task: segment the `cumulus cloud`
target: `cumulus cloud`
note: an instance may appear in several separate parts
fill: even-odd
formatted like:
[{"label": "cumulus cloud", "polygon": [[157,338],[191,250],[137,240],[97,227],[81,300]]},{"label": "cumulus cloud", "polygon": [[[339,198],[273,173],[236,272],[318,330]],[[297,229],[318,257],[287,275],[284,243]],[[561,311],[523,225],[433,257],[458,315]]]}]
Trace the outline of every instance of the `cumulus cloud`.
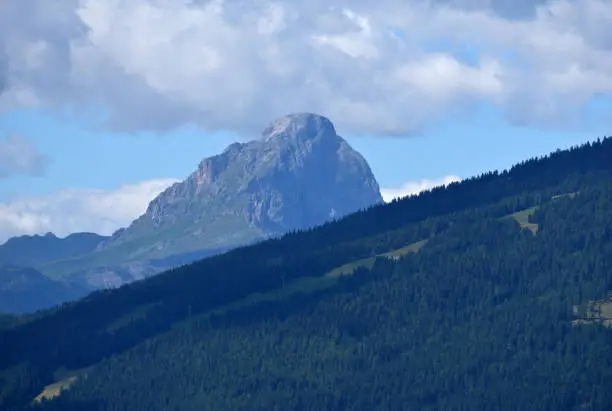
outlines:
[{"label": "cumulus cloud", "polygon": [[147,180],[140,183],[122,186],[114,190],[70,189],[63,190],[43,197],[18,199],[8,203],[0,203],[0,243],[13,236],[27,234],[37,234],[52,232],[60,236],[64,236],[74,232],[95,232],[101,234],[109,235],[119,228],[126,226],[134,219],[143,214],[151,200],[170,185],[178,181],[173,179]]},{"label": "cumulus cloud", "polygon": [[49,164],[49,158],[41,154],[31,142],[20,134],[11,133],[3,137],[0,135],[0,178],[5,178],[15,174],[25,174],[33,176],[38,176],[42,174]]},{"label": "cumulus cloud", "polygon": [[0,3],[0,108],[64,106],[104,108],[107,127],[124,130],[169,129],[191,122],[207,129],[259,132],[270,119],[293,111],[314,111],[330,116],[344,133],[403,134],[434,121],[450,110],[463,109],[482,101],[495,105],[516,123],[562,126],[580,118],[580,110],[592,97],[612,94],[612,37],[609,28],[612,23],[612,3],[607,0],[430,0],[279,1],[167,0],[21,0]]},{"label": "cumulus cloud", "polygon": [[452,175],[436,179],[424,179],[417,181],[409,181],[396,188],[381,188],[381,194],[385,202],[389,202],[397,198],[401,198],[410,195],[417,194],[422,191],[440,186],[445,186],[454,182],[462,181],[460,177]]}]

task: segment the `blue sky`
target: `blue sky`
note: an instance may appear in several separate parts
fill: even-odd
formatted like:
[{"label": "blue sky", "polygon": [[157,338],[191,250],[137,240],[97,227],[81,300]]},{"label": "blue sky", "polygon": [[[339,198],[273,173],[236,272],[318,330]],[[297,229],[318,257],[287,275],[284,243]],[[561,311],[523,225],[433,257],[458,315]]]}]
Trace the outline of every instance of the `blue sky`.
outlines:
[{"label": "blue sky", "polygon": [[[407,193],[435,184],[509,166],[518,161],[609,134],[612,87],[612,42],[605,32],[611,23],[612,5],[603,0],[526,2],[490,1],[445,0],[427,2],[382,0],[375,5],[368,1],[244,2],[237,8],[236,3],[219,1],[172,2],[165,0],[69,0],[60,4],[34,0],[6,3],[0,9],[0,71],[0,195],[0,240],[23,233],[94,231],[109,233],[137,217],[160,189],[192,172],[202,158],[218,153],[235,139],[256,139],[265,125],[276,117],[296,111],[310,111],[329,116],[340,133],[366,158],[387,195]],[[37,9],[40,19],[28,12]]]}]

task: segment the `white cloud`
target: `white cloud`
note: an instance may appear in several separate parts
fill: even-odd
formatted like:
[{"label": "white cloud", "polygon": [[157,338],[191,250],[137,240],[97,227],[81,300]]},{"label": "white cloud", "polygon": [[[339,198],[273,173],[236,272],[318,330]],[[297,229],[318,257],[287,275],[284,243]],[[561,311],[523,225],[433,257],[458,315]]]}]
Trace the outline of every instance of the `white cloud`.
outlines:
[{"label": "white cloud", "polygon": [[74,232],[94,232],[107,235],[122,227],[126,226],[133,220],[144,213],[150,201],[170,185],[178,181],[173,179],[147,180],[140,183],[122,186],[114,190],[72,189],[63,190],[43,197],[18,199],[8,203],[0,203],[0,243],[12,236],[27,234],[40,234],[48,232],[52,232],[59,236],[64,236]]},{"label": "white cloud", "polygon": [[41,175],[45,170],[49,164],[49,159],[37,151],[36,147],[26,138],[18,134],[11,133],[3,137],[0,136],[0,178],[4,178],[16,174],[25,174],[35,176]]},{"label": "white cloud", "polygon": [[[192,122],[206,128],[258,132],[271,119],[291,111],[316,111],[327,115],[336,122],[341,132],[404,133],[435,120],[445,113],[474,101],[489,101],[515,122],[551,125],[576,121],[580,109],[593,97],[612,94],[612,5],[609,0],[431,0],[325,1],[121,0],[20,0],[0,3],[0,91],[0,108],[43,106],[106,107],[110,116],[107,126],[122,129],[166,129]],[[440,43],[472,48],[470,60],[452,47],[440,48]]]},{"label": "white cloud", "polygon": [[457,176],[451,175],[436,179],[425,179],[417,181],[409,181],[396,188],[381,188],[381,194],[385,202],[389,202],[396,198],[401,198],[410,195],[417,194],[422,191],[436,187],[450,184],[462,180]]},{"label": "white cloud", "polygon": [[374,42],[374,36],[368,18],[357,14],[349,9],[344,9],[342,14],[355,25],[353,31],[340,34],[330,35],[313,35],[312,38],[315,42],[333,47],[351,57],[356,58],[365,57],[363,58],[373,59],[379,56],[379,52]]}]

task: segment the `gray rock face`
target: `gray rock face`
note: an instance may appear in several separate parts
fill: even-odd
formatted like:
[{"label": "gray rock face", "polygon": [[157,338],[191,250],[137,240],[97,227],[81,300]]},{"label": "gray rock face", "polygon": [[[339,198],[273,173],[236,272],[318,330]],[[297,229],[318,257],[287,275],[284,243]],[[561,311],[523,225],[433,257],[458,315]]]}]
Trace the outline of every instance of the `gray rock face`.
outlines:
[{"label": "gray rock face", "polygon": [[171,186],[151,202],[146,212],[129,227],[117,233],[99,249],[137,243],[133,248],[132,256],[143,255],[158,257],[200,249],[236,245],[297,229],[308,228],[383,201],[378,184],[365,159],[338,135],[330,119],[311,113],[296,113],[277,119],[264,130],[260,139],[245,143],[233,143],[220,154],[203,160],[195,171],[184,181]]}]

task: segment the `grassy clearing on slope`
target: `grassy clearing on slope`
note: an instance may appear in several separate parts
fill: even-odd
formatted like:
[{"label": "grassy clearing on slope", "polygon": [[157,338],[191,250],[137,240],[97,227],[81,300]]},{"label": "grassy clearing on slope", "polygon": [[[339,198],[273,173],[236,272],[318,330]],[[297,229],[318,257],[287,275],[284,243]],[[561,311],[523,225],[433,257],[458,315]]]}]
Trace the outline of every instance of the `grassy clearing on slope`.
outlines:
[{"label": "grassy clearing on slope", "polygon": [[345,275],[349,275],[353,273],[356,269],[362,267],[367,269],[371,269],[375,261],[376,257],[370,257],[364,259],[356,260],[338,267],[332,270],[325,275],[327,277],[331,277],[336,278]]},{"label": "grassy clearing on slope", "polygon": [[578,306],[574,306],[574,315],[580,318],[571,322],[574,326],[578,325],[595,324],[601,324],[608,327],[612,327],[612,293],[607,298],[599,300],[591,301],[585,304]]},{"label": "grassy clearing on slope", "polygon": [[553,196],[552,199],[553,200],[562,199],[560,198],[568,197],[572,199],[577,195],[577,192],[573,192],[571,193],[566,193]]},{"label": "grassy clearing on slope", "polygon": [[55,374],[55,382],[44,387],[42,392],[34,398],[33,402],[38,403],[44,399],[49,400],[59,396],[63,390],[69,389],[76,380],[90,371],[92,367],[82,369],[72,370],[59,369]]},{"label": "grassy clearing on slope", "polygon": [[399,249],[394,250],[371,257],[351,262],[336,268],[326,274],[326,276],[333,277],[338,277],[344,275],[350,275],[358,268],[362,267],[367,269],[371,269],[377,257],[387,257],[396,260],[408,254],[417,252],[429,241],[426,239],[408,245]]},{"label": "grassy clearing on slope", "polygon": [[531,208],[514,213],[509,216],[514,219],[520,224],[521,228],[526,228],[532,231],[533,234],[537,234],[539,228],[538,224],[529,222],[529,219],[534,213],[538,207],[531,207]]},{"label": "grassy clearing on slope", "polygon": [[[540,206],[535,206],[530,208],[516,212],[505,217],[502,218],[511,218],[518,222],[521,228],[526,228],[530,230],[533,234],[537,234],[540,226],[536,223],[532,223],[528,220],[535,212]],[[575,193],[566,193],[553,196],[552,199],[553,201],[568,197],[572,199],[578,194],[574,192]]]},{"label": "grassy clearing on slope", "polygon": [[392,258],[396,260],[408,254],[415,253],[419,252],[422,247],[428,242],[428,238],[420,241],[411,244],[402,248],[385,253],[380,256]]},{"label": "grassy clearing on slope", "polygon": [[513,213],[501,218],[502,220],[509,219],[513,219],[518,222],[521,228],[526,228],[530,230],[535,236],[539,228],[538,224],[529,222],[529,218],[533,215],[538,208],[538,205],[530,208]]}]

